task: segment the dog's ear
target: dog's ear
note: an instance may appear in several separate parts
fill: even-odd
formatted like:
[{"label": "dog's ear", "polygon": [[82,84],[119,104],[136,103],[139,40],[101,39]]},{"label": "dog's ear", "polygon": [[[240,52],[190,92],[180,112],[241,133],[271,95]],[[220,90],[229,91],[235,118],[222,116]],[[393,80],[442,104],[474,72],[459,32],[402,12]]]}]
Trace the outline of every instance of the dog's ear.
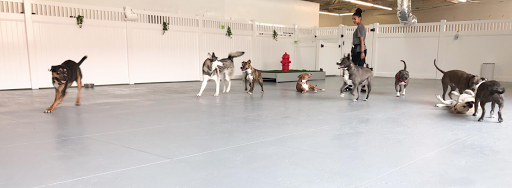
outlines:
[{"label": "dog's ear", "polygon": [[346,57],[350,62],[351,59],[351,54],[349,52],[348,55]]},{"label": "dog's ear", "polygon": [[209,52],[208,54],[208,59],[211,59],[212,57],[212,56]]},{"label": "dog's ear", "polygon": [[213,59],[214,58],[216,58],[216,56],[214,52],[212,54]]},{"label": "dog's ear", "polygon": [[247,63],[250,64],[251,64],[251,60],[248,60]]},{"label": "dog's ear", "polygon": [[58,66],[52,66],[50,70],[48,71],[53,72],[57,72],[58,70]]},{"label": "dog's ear", "polygon": [[483,81],[487,81],[487,78],[483,77],[481,77],[480,80]]}]

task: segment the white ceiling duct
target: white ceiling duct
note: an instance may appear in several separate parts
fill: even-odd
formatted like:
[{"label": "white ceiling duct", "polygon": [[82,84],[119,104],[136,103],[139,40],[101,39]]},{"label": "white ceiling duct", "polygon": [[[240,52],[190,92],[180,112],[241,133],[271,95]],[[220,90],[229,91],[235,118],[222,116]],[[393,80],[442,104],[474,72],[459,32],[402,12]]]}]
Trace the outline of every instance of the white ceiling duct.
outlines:
[{"label": "white ceiling duct", "polygon": [[401,23],[407,26],[409,26],[417,23],[417,17],[412,14],[411,1],[413,0],[397,0],[398,7],[397,10],[397,15],[400,22]]}]

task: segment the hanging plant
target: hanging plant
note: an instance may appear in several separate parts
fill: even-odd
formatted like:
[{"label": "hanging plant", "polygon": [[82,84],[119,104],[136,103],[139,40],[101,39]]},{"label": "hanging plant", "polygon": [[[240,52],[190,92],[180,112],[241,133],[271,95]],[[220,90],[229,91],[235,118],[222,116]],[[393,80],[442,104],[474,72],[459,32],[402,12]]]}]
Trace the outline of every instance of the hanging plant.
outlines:
[{"label": "hanging plant", "polygon": [[164,36],[165,32],[169,30],[169,23],[167,22],[163,22],[163,34]]},{"label": "hanging plant", "polygon": [[299,40],[295,40],[294,43],[297,44],[299,43]]},{"label": "hanging plant", "polygon": [[79,15],[76,17],[77,25],[80,27],[78,28],[82,28],[83,20],[84,20],[84,16]]},{"label": "hanging plant", "polygon": [[275,29],[273,32],[273,39],[276,41],[278,41],[278,34]]},{"label": "hanging plant", "polygon": [[221,25],[221,29],[225,29],[225,25]]},{"label": "hanging plant", "polygon": [[232,32],[230,27],[229,25],[227,29],[226,36],[227,36],[231,38],[232,38]]}]

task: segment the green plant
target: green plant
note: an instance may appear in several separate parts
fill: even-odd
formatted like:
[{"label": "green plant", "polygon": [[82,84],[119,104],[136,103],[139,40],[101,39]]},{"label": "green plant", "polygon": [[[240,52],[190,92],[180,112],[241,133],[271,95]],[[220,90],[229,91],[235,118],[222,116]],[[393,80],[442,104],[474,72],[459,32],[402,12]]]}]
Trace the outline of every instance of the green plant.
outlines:
[{"label": "green plant", "polygon": [[221,25],[221,29],[225,29],[225,25]]},{"label": "green plant", "polygon": [[84,16],[79,15],[76,17],[77,25],[80,27],[78,28],[82,28],[83,20],[84,20]]},{"label": "green plant", "polygon": [[163,34],[165,34],[165,32],[169,30],[169,23],[165,22],[163,22]]},{"label": "green plant", "polygon": [[227,30],[226,35],[227,36],[231,38],[232,38],[232,32],[230,27],[228,26]]},{"label": "green plant", "polygon": [[278,34],[275,29],[273,32],[273,39],[276,41],[278,41]]},{"label": "green plant", "polygon": [[299,40],[295,40],[294,43],[297,44],[299,43]]}]

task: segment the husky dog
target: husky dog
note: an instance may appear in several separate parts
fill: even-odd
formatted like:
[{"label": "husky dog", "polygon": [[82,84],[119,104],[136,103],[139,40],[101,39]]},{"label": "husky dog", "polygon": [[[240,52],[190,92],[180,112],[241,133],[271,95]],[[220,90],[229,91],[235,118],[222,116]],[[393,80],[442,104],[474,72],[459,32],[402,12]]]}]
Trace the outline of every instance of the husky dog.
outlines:
[{"label": "husky dog", "polygon": [[[228,58],[218,60],[220,59],[214,55],[216,53],[208,54],[208,58],[204,61],[202,69],[203,79],[202,87],[200,91],[197,95],[197,98],[201,96],[209,80],[215,80],[216,84],[216,92],[214,96],[217,97],[219,94],[220,81],[221,77],[224,77],[224,88],[223,93],[226,93],[230,91],[231,83],[231,79],[233,75],[234,71],[234,65],[233,58],[242,56],[246,52],[232,52],[228,54]],[[226,90],[226,82],[228,82],[228,86]]]}]

